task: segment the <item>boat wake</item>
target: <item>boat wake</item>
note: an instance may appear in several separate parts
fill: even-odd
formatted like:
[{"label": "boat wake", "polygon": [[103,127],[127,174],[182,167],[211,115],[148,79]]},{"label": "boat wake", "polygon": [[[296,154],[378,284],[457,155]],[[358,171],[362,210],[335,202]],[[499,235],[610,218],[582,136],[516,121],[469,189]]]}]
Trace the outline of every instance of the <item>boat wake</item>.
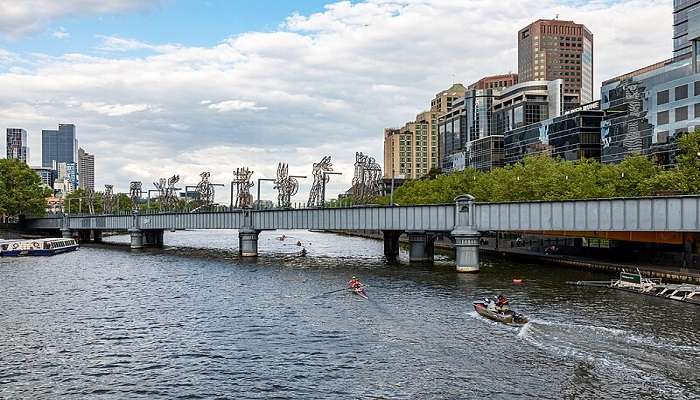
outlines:
[{"label": "boat wake", "polygon": [[601,379],[608,379],[612,376],[619,377],[622,384],[641,384],[650,386],[650,390],[663,392],[665,396],[687,396],[689,390],[696,396],[698,388],[688,387],[689,378],[696,373],[694,356],[700,352],[700,347],[673,343],[652,337],[637,336],[626,330],[614,328],[533,320],[524,325],[516,335],[523,341],[552,356],[564,358],[589,365],[599,373]]}]

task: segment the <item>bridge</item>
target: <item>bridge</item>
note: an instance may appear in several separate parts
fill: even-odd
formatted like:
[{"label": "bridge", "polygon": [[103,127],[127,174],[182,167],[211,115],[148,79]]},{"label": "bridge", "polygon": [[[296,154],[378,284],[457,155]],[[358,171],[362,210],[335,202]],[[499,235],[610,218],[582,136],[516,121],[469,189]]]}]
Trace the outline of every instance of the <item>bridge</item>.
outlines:
[{"label": "bridge", "polygon": [[256,210],[245,209],[217,212],[132,214],[114,215],[67,215],[25,219],[22,229],[38,231],[61,231],[63,236],[99,241],[103,231],[122,231],[130,233],[132,249],[163,245],[163,231],[173,229],[238,229],[240,255],[246,257],[258,256],[258,234],[264,230],[287,229],[336,230],[381,230],[384,234],[384,251],[388,259],[395,259],[399,252],[399,236],[405,232],[409,239],[409,262],[430,262],[433,258],[433,244],[437,234],[449,234],[455,244],[455,261],[458,272],[470,272],[479,270],[479,242],[483,232],[529,232],[571,234],[610,232],[645,233],[692,233],[693,242],[700,229],[700,196],[686,196],[499,203],[476,203],[471,195],[462,195],[451,204],[379,207],[375,206],[362,206],[331,208],[285,209]]}]

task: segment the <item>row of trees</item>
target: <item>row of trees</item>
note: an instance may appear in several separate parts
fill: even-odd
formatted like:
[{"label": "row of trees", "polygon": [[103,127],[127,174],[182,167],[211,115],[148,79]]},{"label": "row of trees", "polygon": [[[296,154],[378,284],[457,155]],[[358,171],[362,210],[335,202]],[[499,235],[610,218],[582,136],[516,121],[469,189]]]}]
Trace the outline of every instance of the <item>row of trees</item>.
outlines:
[{"label": "row of trees", "polygon": [[[700,131],[679,137],[678,168],[664,170],[647,156],[631,156],[619,164],[605,164],[592,160],[583,160],[575,162],[554,159],[546,155],[527,156],[522,162],[487,172],[483,172],[472,169],[409,182],[394,191],[394,202],[400,204],[424,204],[452,202],[458,195],[468,193],[476,197],[477,201],[494,202],[544,200],[559,200],[616,197],[650,196],[667,193],[682,194],[700,194]],[[389,196],[377,199],[379,204],[389,204]]]},{"label": "row of trees", "polygon": [[20,161],[12,159],[0,159],[0,217],[13,217],[21,215],[36,214],[44,214],[46,206],[46,198],[52,195],[52,190],[42,185],[40,177],[30,168],[24,163]]}]

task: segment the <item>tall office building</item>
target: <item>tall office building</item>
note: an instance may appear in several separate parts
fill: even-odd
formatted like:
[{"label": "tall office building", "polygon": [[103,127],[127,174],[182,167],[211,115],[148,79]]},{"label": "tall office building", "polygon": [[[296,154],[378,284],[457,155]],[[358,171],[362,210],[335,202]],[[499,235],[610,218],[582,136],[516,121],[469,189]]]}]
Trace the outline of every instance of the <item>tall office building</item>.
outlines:
[{"label": "tall office building", "polygon": [[678,57],[692,52],[694,38],[689,38],[689,30],[692,36],[693,26],[692,20],[700,17],[700,0],[674,0],[673,23],[673,45],[674,57]]},{"label": "tall office building", "polygon": [[520,82],[537,80],[552,81],[561,78],[564,82],[564,94],[577,94],[579,99],[578,104],[584,104],[593,101],[593,35],[583,24],[577,24],[572,21],[552,20],[538,20],[518,31],[518,78]]},{"label": "tall office building", "polygon": [[82,190],[90,189],[94,191],[95,186],[94,184],[95,166],[94,155],[86,152],[81,148],[79,148],[78,153],[78,170],[79,188],[84,189]]},{"label": "tall office building", "polygon": [[19,128],[6,128],[6,142],[7,150],[6,154],[8,159],[18,159],[26,164],[28,160],[27,134],[26,130]]},{"label": "tall office building", "polygon": [[42,130],[42,167],[53,168],[55,163],[77,163],[77,142],[75,125],[71,124],[59,124],[58,130]]},{"label": "tall office building", "polygon": [[494,75],[485,77],[474,83],[469,85],[467,89],[471,90],[499,89],[508,87],[518,83],[518,74],[509,73],[509,74]]}]

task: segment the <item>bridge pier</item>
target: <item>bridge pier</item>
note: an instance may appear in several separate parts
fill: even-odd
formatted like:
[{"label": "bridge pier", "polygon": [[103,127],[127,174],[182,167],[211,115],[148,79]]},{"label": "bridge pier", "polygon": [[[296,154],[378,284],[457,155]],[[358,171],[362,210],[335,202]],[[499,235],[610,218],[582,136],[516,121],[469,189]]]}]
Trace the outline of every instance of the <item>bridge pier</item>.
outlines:
[{"label": "bridge pier", "polygon": [[399,252],[399,239],[402,232],[394,230],[383,230],[384,242],[384,254],[386,258],[389,262],[394,262],[398,260]]},{"label": "bridge pier", "polygon": [[150,229],[148,230],[143,230],[143,245],[148,247],[163,248],[163,242],[164,230],[160,229]]},{"label": "bridge pier", "polygon": [[92,233],[93,238],[93,242],[97,243],[101,243],[102,241],[102,231],[100,230],[93,230]]},{"label": "bridge pier", "polygon": [[475,228],[474,197],[469,195],[463,195],[455,199],[456,204],[455,227],[451,233],[455,243],[455,263],[457,272],[479,272],[479,243],[481,235]]},{"label": "bridge pier", "polygon": [[90,242],[90,238],[91,232],[90,230],[79,230],[78,233],[78,238],[81,243],[86,243]]},{"label": "bridge pier", "polygon": [[258,253],[258,236],[260,231],[254,229],[248,228],[243,228],[239,230],[239,255],[243,257],[257,257]]},{"label": "bridge pier", "polygon": [[141,249],[144,247],[143,244],[143,232],[139,229],[131,228],[133,229],[129,229],[130,239],[130,248],[133,249]]},{"label": "bridge pier", "polygon": [[71,230],[66,228],[62,228],[61,230],[61,234],[62,238],[72,238],[72,232]]},{"label": "bridge pier", "polygon": [[425,232],[419,232],[414,231],[410,232],[407,232],[410,246],[409,251],[409,263],[432,263],[434,255],[434,245],[435,235],[429,234]]}]

